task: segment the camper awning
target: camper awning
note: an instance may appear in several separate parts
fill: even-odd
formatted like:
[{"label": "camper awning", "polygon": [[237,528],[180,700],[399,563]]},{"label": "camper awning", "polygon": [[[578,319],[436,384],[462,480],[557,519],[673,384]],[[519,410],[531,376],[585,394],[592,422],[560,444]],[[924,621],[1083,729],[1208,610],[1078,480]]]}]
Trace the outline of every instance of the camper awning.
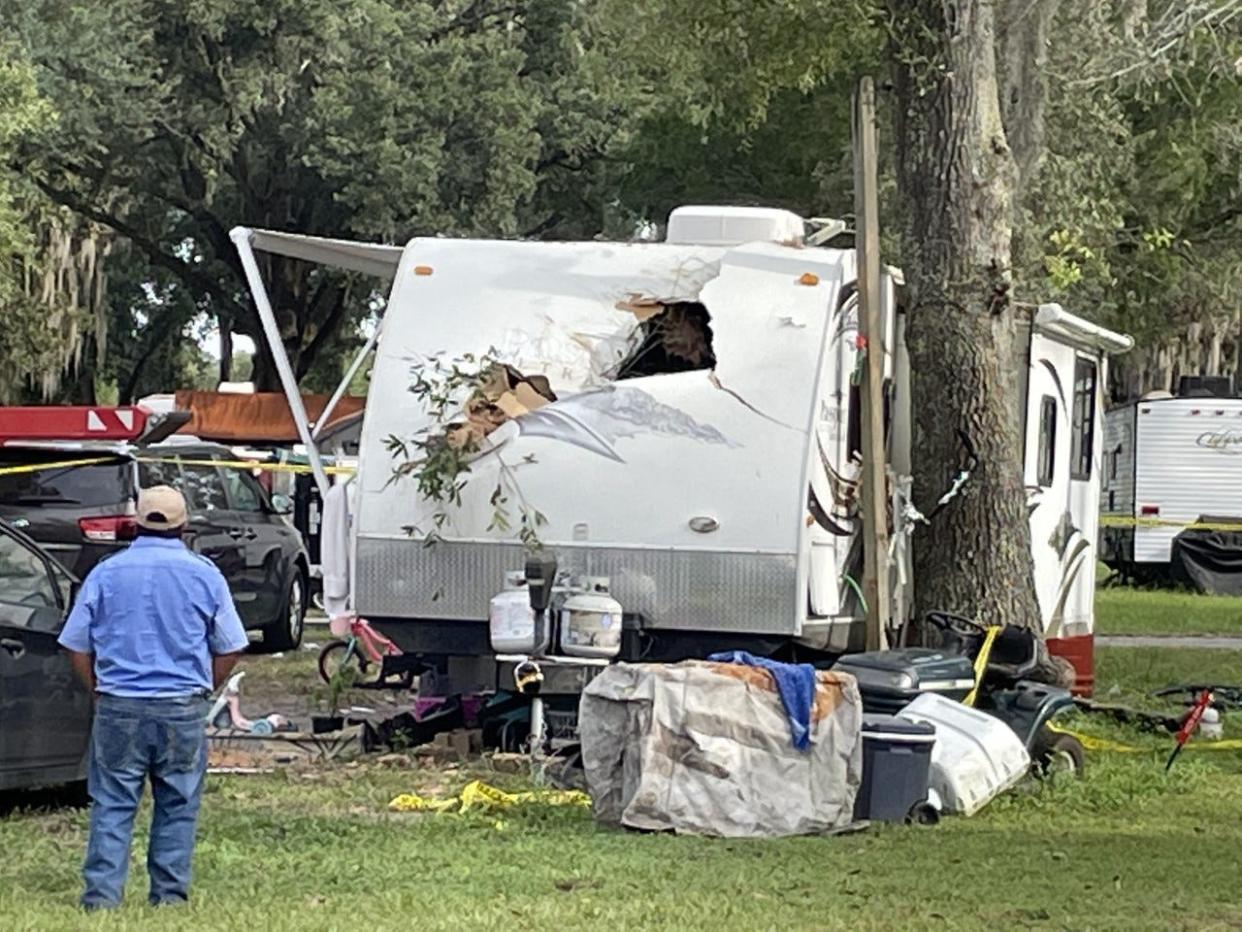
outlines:
[{"label": "camper awning", "polygon": [[1074,345],[1106,354],[1117,354],[1129,351],[1135,343],[1129,335],[1120,334],[1067,312],[1057,303],[1039,305],[1033,322],[1038,329],[1059,337]]},{"label": "camper awning", "polygon": [[[176,392],[176,409],[191,412],[190,420],[180,428],[180,432],[216,442],[235,444],[295,444],[301,441],[286,397],[280,392],[245,394],[235,394],[187,390]],[[329,421],[328,428],[361,412],[365,405],[365,397],[345,396],[340,399]],[[303,402],[310,420],[314,422],[326,407],[328,395],[303,395]]]},{"label": "camper awning", "polygon": [[357,242],[256,229],[248,231],[254,250],[298,259],[322,265],[376,276],[388,280],[394,279],[403,251],[403,247]]}]

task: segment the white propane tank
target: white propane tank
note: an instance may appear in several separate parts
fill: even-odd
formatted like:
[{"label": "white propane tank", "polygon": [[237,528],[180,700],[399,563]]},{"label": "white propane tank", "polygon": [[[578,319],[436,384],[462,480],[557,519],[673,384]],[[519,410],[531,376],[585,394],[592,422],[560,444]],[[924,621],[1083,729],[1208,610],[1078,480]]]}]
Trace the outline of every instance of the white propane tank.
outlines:
[{"label": "white propane tank", "polygon": [[1209,706],[1205,710],[1199,726],[1200,736],[1207,740],[1219,740],[1223,738],[1223,726],[1220,714],[1216,708]]},{"label": "white propane tank", "polygon": [[497,653],[520,654],[530,654],[536,651],[536,629],[534,613],[530,603],[530,595],[523,571],[507,572],[505,589],[491,598],[489,608],[489,632],[492,649]]},{"label": "white propane tank", "polygon": [[596,658],[611,658],[620,653],[622,633],[622,607],[609,593],[609,580],[605,577],[593,577],[586,580],[587,591],[575,594],[566,599],[561,608],[561,650],[565,655]]}]

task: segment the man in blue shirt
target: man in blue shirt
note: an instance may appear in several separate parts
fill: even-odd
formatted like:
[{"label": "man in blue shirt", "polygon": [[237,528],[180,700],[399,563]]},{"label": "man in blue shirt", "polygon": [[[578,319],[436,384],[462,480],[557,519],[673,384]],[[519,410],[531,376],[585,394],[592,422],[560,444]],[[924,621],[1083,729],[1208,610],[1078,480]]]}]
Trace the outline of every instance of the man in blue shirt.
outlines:
[{"label": "man in blue shirt", "polygon": [[190,551],[180,539],[188,517],[183,496],[167,485],[141,491],[138,501],[138,539],[127,549],[98,564],[87,576],[58,641],[70,654],[76,673],[97,697],[89,757],[90,835],[84,869],[85,890],[81,902],[88,910],[119,906],[126,879],[134,818],[146,780],[150,778],[154,805],[148,852],[149,900],[154,905],[184,902],[188,897],[197,820],[207,763],[205,726],[210,692],[226,679],[249,642],[222,574],[209,560]]}]

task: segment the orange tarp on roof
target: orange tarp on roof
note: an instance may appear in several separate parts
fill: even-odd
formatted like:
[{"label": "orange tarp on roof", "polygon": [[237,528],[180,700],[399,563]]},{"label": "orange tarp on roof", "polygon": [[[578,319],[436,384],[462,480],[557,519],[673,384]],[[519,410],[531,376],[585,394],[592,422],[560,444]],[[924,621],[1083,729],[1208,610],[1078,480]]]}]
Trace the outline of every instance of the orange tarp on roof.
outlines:
[{"label": "orange tarp on roof", "polygon": [[[176,409],[191,411],[191,418],[178,432],[217,442],[291,444],[300,442],[295,423],[284,394],[277,392],[238,394],[183,390],[175,392]],[[333,411],[329,425],[364,409],[365,397],[346,396],[341,398]],[[327,403],[329,395],[302,395],[309,420],[314,424]]]}]

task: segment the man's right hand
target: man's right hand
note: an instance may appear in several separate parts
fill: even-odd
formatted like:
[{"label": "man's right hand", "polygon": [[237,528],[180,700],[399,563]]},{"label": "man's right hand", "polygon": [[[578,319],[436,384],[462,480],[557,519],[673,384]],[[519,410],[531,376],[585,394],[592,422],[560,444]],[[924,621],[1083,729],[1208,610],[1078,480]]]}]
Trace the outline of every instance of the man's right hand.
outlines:
[{"label": "man's right hand", "polygon": [[96,690],[96,680],[94,668],[94,655],[90,653],[84,653],[70,650],[68,652],[72,669],[89,693],[93,696]]},{"label": "man's right hand", "polygon": [[225,683],[242,656],[241,652],[212,656],[213,690],[219,690]]}]

